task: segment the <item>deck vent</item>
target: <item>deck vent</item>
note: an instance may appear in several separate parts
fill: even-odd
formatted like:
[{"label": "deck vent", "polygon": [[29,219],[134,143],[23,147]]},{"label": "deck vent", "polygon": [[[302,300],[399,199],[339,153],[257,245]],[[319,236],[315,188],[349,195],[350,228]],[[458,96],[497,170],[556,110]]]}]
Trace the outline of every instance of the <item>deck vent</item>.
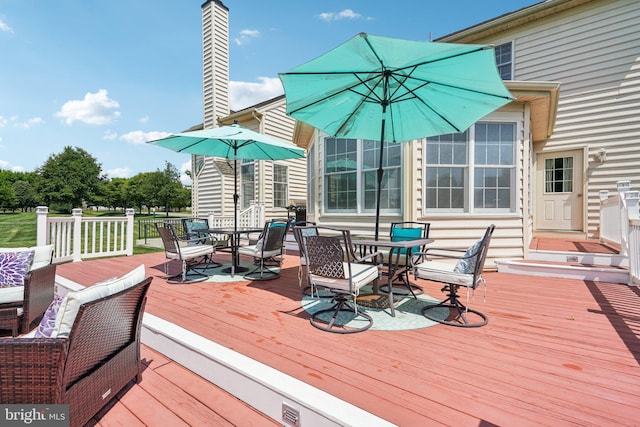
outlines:
[{"label": "deck vent", "polygon": [[282,409],[282,420],[288,425],[298,427],[300,426],[300,411],[290,406],[283,402]]},{"label": "deck vent", "polygon": [[566,259],[567,261],[565,262],[578,262],[578,257],[576,256],[567,256]]}]

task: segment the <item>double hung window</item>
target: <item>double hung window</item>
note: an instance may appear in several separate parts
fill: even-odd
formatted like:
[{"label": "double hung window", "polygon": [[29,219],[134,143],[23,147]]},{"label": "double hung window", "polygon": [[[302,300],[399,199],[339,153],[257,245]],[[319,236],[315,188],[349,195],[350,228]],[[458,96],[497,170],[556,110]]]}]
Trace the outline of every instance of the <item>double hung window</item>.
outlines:
[{"label": "double hung window", "polygon": [[[381,145],[379,141],[336,138],[331,137],[324,140],[324,199],[325,213],[375,213],[377,196],[377,178]],[[390,213],[399,213],[401,205],[401,169],[402,165],[401,144],[393,143],[386,143],[383,150],[383,179],[381,189],[381,212]]]},{"label": "double hung window", "polygon": [[425,179],[424,191],[425,197],[425,208],[427,212],[451,213],[462,212],[514,212],[516,208],[515,198],[516,180],[516,123],[478,122],[464,133],[450,134],[427,138],[426,145]]}]

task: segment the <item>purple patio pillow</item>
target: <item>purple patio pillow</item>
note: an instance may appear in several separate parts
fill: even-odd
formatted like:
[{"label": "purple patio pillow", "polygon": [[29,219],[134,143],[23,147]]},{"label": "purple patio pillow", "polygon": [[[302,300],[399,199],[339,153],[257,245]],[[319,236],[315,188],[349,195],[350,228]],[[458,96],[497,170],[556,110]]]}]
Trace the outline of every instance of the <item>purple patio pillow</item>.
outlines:
[{"label": "purple patio pillow", "polygon": [[37,338],[51,338],[54,330],[56,318],[60,307],[63,300],[63,296],[56,296],[52,302],[47,309],[40,323],[35,332],[34,337]]},{"label": "purple patio pillow", "polygon": [[0,287],[5,288],[7,287],[24,286],[24,276],[28,273],[33,261],[34,251],[7,252],[0,252]]}]

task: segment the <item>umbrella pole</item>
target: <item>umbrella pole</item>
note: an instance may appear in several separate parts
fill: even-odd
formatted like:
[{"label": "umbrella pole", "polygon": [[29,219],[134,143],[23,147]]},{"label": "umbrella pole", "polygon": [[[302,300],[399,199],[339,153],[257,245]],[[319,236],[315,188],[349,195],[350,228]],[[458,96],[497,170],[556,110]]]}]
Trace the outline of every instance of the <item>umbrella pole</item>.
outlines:
[{"label": "umbrella pole", "polygon": [[379,167],[377,173],[377,188],[375,228],[375,240],[378,240],[379,232],[380,210],[381,189],[384,172],[383,167],[383,159],[384,155],[383,151],[384,147],[385,121],[386,103],[381,104],[383,108],[382,112],[381,133],[380,144]]},{"label": "umbrella pole", "polygon": [[235,271],[235,267],[239,260],[238,259],[237,247],[239,242],[236,240],[240,237],[237,233],[238,211],[238,200],[239,198],[237,186],[237,159],[234,152],[234,193],[233,197],[234,203],[234,231],[232,245],[235,245],[236,249],[234,252],[234,258],[232,261],[232,267],[231,276],[234,277]]}]

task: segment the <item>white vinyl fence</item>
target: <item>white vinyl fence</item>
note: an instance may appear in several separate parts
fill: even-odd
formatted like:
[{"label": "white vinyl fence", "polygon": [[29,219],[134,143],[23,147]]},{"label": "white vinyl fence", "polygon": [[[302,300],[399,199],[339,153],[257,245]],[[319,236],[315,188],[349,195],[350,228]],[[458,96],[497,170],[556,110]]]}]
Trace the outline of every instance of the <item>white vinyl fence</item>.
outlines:
[{"label": "white vinyl fence", "polygon": [[72,209],[72,217],[48,217],[48,207],[40,206],[36,208],[37,214],[37,245],[53,244],[54,248],[53,262],[78,261],[85,259],[125,255],[133,255],[134,237],[134,209],[127,209],[123,217],[102,218],[90,217],[82,217],[82,209]]}]

